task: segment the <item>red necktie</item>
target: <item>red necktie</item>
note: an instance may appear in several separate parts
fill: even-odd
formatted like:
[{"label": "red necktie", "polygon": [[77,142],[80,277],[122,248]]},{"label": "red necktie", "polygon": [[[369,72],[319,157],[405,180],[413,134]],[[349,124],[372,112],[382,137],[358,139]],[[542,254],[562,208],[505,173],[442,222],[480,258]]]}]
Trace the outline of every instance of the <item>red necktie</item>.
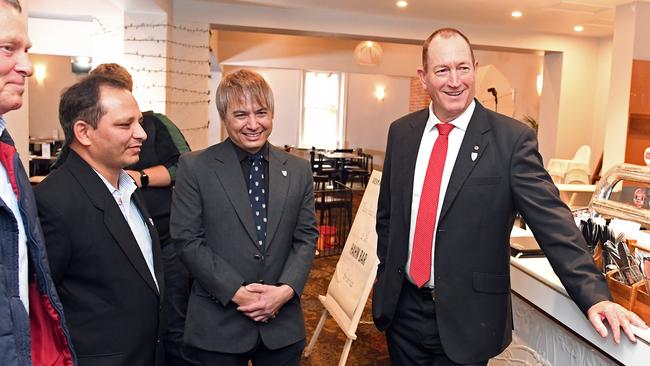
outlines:
[{"label": "red necktie", "polygon": [[449,123],[438,123],[436,127],[439,133],[432,150],[428,165],[420,199],[411,256],[410,273],[418,288],[429,281],[431,268],[431,259],[433,240],[433,235],[435,228],[441,181],[447,153],[448,145],[448,135],[455,126]]}]

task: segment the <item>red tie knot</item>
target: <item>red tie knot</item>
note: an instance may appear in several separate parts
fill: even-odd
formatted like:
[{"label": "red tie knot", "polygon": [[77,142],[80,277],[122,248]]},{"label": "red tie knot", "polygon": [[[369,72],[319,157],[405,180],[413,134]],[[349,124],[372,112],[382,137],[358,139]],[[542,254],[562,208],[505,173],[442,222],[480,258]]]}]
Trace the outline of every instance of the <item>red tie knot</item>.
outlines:
[{"label": "red tie knot", "polygon": [[453,124],[449,123],[439,123],[435,125],[438,130],[440,135],[449,135],[449,133],[453,130],[455,126]]}]

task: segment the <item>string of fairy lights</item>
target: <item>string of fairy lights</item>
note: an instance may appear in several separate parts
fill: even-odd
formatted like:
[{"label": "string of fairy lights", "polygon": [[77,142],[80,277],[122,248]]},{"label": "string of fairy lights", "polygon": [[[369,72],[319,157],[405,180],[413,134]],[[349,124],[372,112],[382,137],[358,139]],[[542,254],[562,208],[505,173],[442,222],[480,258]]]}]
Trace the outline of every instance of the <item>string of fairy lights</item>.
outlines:
[{"label": "string of fairy lights", "polygon": [[[196,72],[197,68],[210,67],[209,55],[212,51],[207,42],[210,32],[208,27],[204,28],[162,23],[135,23],[112,27],[106,26],[99,18],[92,18],[98,24],[102,35],[106,35],[120,31],[125,33],[123,38],[127,51],[123,54],[133,58],[130,60],[161,60],[170,61],[169,68],[161,67],[148,67],[145,62],[136,62],[137,66],[128,67],[130,72],[140,74],[163,75],[161,74],[182,76],[191,80],[193,84],[198,84],[211,79],[210,73]],[[185,100],[168,99],[164,100],[150,100],[150,104],[163,103],[179,107],[187,107],[189,111],[193,111],[196,106],[209,106],[211,94],[209,88],[203,89],[196,89],[177,87],[153,82],[145,85],[135,85],[135,90],[163,89],[177,92],[181,95],[193,95],[197,99]],[[188,51],[180,53],[185,57],[176,57],[154,52],[145,52],[141,50],[153,47],[155,49],[164,45],[171,45]],[[180,127],[185,125],[184,121],[177,122],[181,131],[186,132],[205,130],[209,128],[210,120],[198,126]],[[146,33],[165,34],[169,29],[189,35],[180,39],[167,39]],[[197,57],[191,58],[187,54],[195,55],[205,53],[206,58]],[[204,34],[203,42],[190,42],[194,40],[201,39]],[[145,30],[138,34],[137,30]],[[181,41],[185,38],[189,41]]]},{"label": "string of fairy lights", "polygon": [[137,52],[126,52],[123,54],[133,56],[138,56],[141,58],[153,58],[170,60],[178,62],[183,62],[193,64],[204,64],[206,63],[210,64],[209,60],[205,60],[189,59],[181,58],[165,56],[161,54],[147,54]]},{"label": "string of fairy lights", "polygon": [[206,90],[200,90],[184,88],[177,87],[165,85],[160,85],[153,83],[155,84],[143,85],[137,85],[136,84],[135,89],[150,89],[163,88],[169,90],[187,93],[189,93],[201,95],[209,95],[211,94],[209,90],[205,91]]}]

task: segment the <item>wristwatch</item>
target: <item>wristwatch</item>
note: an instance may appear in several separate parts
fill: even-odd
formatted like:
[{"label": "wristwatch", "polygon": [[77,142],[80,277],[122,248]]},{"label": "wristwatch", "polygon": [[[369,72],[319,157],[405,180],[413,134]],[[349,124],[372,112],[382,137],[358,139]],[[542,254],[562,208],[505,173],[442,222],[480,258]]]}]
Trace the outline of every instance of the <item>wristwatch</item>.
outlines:
[{"label": "wristwatch", "polygon": [[145,188],[148,187],[149,183],[149,176],[142,170],[139,171],[140,175],[141,188]]}]

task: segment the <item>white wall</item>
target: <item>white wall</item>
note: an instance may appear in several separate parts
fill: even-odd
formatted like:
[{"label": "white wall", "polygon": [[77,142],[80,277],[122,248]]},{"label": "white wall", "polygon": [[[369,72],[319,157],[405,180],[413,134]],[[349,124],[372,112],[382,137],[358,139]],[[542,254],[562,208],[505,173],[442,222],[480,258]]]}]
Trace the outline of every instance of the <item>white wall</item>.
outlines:
[{"label": "white wall", "polygon": [[64,138],[63,131],[60,125],[58,114],[58,110],[61,94],[63,90],[78,81],[82,77],[71,72],[70,56],[62,56],[42,55],[32,54],[30,58],[35,67],[43,64],[46,68],[46,76],[42,83],[38,83],[34,77],[28,79],[30,91],[29,98],[29,135],[33,138],[54,138],[56,134],[62,141]]},{"label": "white wall", "polygon": [[[374,165],[383,167],[383,162],[389,125],[396,119],[408,113],[410,79],[406,77],[395,77],[380,75],[357,74],[351,73],[348,77],[346,138],[345,147],[355,148],[360,147],[374,155]],[[377,84],[385,87],[385,97],[383,101],[377,100],[374,95],[374,91]]]},{"label": "white wall", "polygon": [[92,43],[92,35],[98,31],[96,24],[91,21],[59,20],[54,19],[29,18],[29,35],[33,45],[30,53],[55,55],[76,56],[90,56],[93,48]]},{"label": "white wall", "polygon": [[[591,138],[592,142],[591,147],[592,150],[591,163],[592,172],[604,151],[605,141],[605,132],[607,121],[607,112],[610,84],[609,78],[599,77],[597,81],[594,100],[594,114],[591,132],[592,134]],[[610,75],[612,67],[612,38],[607,37],[600,40],[598,59],[598,64],[597,75]],[[605,172],[601,170],[601,175]]]},{"label": "white wall", "polygon": [[612,55],[617,55],[612,60],[610,77],[609,99],[606,112],[605,149],[603,164],[603,173],[614,165],[624,161],[627,135],[629,106],[629,99],[631,84],[632,63],[634,55],[635,30],[637,18],[634,4],[627,4],[616,7],[615,30],[612,47]]}]

